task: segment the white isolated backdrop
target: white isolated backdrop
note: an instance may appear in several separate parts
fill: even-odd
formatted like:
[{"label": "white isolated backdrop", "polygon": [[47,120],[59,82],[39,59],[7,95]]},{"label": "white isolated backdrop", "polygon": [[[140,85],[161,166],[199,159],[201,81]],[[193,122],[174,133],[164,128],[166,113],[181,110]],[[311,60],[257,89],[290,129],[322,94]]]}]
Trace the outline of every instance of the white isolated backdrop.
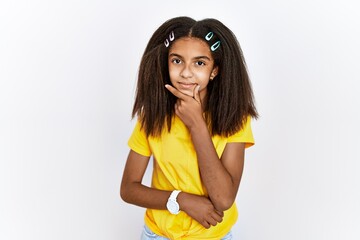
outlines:
[{"label": "white isolated backdrop", "polygon": [[[137,71],[141,55],[153,31],[164,21],[175,16],[185,15],[200,19],[211,17],[219,19],[237,35],[247,62],[261,119],[252,123],[256,145],[246,151],[246,166],[237,199],[239,219],[233,230],[236,240],[311,240],[360,239],[360,183],[359,125],[359,85],[360,33],[357,1],[294,0],[212,1],[112,1],[108,0],[76,1],[5,1],[0,2],[0,239],[8,240],[83,239],[93,240],[138,239],[143,225],[144,209],[124,203],[119,197],[119,185],[128,151],[127,140],[135,123],[130,118],[134,95]],[[145,182],[150,183],[150,168],[145,177]]]}]

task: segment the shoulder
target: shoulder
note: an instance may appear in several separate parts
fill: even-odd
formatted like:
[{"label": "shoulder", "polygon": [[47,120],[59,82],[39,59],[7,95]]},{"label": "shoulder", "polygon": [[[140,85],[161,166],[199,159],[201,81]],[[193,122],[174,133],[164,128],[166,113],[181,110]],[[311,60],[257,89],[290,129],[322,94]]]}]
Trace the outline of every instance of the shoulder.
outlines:
[{"label": "shoulder", "polygon": [[227,142],[244,142],[246,148],[251,146],[255,143],[252,131],[251,124],[251,116],[247,117],[246,121],[243,125],[241,129],[234,134],[228,137],[227,138]]},{"label": "shoulder", "polygon": [[148,139],[144,130],[141,126],[141,124],[139,120],[137,120],[137,121],[134,128],[132,133],[128,141],[128,146],[134,151],[140,154],[145,156],[149,156],[151,155],[151,151],[149,146]]}]

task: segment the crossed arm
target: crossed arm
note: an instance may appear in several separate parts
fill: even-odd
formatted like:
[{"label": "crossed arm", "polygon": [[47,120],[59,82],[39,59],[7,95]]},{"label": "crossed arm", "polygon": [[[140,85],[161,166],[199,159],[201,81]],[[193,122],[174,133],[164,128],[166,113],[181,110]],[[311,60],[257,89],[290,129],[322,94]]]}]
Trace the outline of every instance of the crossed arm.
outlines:
[{"label": "crossed arm", "polygon": [[[194,98],[185,95],[170,86],[168,89],[179,99],[176,105],[175,112],[189,129],[192,139],[193,144],[197,154],[199,167],[202,180],[207,190],[209,197],[195,195],[190,193],[182,192],[178,195],[178,201],[181,210],[185,212],[191,217],[207,228],[213,226],[222,221],[223,212],[232,206],[236,196],[243,171],[245,143],[228,143],[225,148],[220,160],[214,148],[208,129],[202,116],[201,103],[198,92]],[[166,203],[171,193],[170,191],[164,191],[148,187],[142,184],[142,180],[149,161],[149,157],[143,156],[131,150],[130,149],[122,180],[120,194],[123,200],[129,203],[143,207],[153,209],[166,209]]]}]

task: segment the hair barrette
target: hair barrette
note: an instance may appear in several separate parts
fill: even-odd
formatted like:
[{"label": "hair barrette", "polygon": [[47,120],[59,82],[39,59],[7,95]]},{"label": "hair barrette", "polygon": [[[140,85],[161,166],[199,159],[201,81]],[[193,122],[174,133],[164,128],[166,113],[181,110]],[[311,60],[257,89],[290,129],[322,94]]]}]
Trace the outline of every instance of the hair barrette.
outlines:
[{"label": "hair barrette", "polygon": [[174,41],[175,38],[173,30],[169,35],[169,39],[166,39],[164,42],[164,43],[167,48],[170,44],[170,42]]},{"label": "hair barrette", "polygon": [[209,41],[210,41],[214,34],[212,33],[214,32],[209,32],[205,37],[206,40]]},{"label": "hair barrette", "polygon": [[210,47],[211,51],[214,51],[219,48],[221,42],[219,41],[216,42]]},{"label": "hair barrette", "polygon": [[[216,42],[210,47],[211,51],[214,51],[218,49],[221,43],[220,40]],[[210,32],[207,33],[205,37],[205,40],[209,41],[213,38],[214,34],[214,33],[210,31]]]}]

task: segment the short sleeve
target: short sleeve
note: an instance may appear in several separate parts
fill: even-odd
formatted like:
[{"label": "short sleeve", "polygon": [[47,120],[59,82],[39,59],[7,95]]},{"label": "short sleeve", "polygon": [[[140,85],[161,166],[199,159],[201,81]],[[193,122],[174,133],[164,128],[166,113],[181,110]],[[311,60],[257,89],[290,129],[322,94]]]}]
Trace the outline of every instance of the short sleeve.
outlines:
[{"label": "short sleeve", "polygon": [[144,156],[151,156],[152,153],[150,148],[148,140],[144,131],[144,129],[141,129],[141,126],[139,121],[137,121],[137,122],[131,136],[130,137],[128,141],[128,146],[135,152]]},{"label": "short sleeve", "polygon": [[232,135],[228,138],[227,142],[244,142],[245,144],[245,148],[247,148],[251,146],[255,143],[251,127],[251,117],[248,117],[247,120],[242,129],[233,135]]}]

